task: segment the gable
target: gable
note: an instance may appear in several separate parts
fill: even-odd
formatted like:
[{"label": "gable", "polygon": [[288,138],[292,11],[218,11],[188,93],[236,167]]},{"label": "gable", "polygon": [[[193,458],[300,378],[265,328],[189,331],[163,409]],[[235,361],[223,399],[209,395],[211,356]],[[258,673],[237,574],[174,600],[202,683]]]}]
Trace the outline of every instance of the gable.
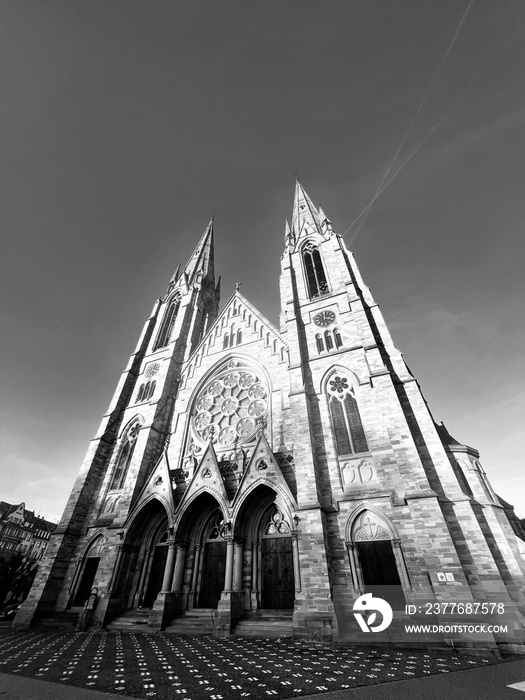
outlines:
[{"label": "gable", "polygon": [[186,366],[185,374],[192,375],[195,367],[199,366],[203,358],[209,355],[240,348],[255,350],[257,355],[277,355],[280,362],[288,362],[288,347],[284,338],[270,321],[236,290],[221,312],[188,359]]}]

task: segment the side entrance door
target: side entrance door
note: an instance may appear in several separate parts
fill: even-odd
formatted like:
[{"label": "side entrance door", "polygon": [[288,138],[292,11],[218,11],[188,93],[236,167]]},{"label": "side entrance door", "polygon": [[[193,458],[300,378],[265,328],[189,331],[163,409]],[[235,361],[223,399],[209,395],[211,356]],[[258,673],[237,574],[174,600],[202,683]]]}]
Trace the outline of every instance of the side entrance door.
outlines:
[{"label": "side entrance door", "polygon": [[377,597],[381,597],[389,602],[393,609],[403,609],[406,601],[403,592],[391,541],[387,540],[376,540],[365,542],[357,542],[357,546],[359,561],[365,586],[365,592],[370,593]]},{"label": "side entrance door", "polygon": [[100,557],[88,557],[85,562],[83,573],[73,603],[74,606],[82,606],[89,596],[91,591],[100,560]]}]

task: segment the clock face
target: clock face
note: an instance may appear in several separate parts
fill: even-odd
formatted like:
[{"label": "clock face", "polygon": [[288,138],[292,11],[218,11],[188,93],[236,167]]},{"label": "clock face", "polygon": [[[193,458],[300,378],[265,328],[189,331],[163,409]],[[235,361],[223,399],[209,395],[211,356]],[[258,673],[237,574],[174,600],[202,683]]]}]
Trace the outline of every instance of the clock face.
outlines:
[{"label": "clock face", "polygon": [[329,325],[335,321],[337,315],[333,311],[329,310],[325,310],[316,314],[313,318],[314,323],[319,326],[324,327]]}]

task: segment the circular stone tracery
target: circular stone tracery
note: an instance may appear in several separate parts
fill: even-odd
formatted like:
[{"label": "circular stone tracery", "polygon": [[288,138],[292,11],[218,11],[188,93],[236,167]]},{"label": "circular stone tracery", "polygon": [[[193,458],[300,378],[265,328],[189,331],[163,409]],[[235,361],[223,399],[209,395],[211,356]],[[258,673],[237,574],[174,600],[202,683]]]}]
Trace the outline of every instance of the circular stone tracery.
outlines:
[{"label": "circular stone tracery", "polygon": [[254,437],[259,421],[263,421],[268,412],[268,388],[266,380],[251,369],[238,363],[234,365],[231,363],[204,385],[196,399],[192,425],[197,438],[205,443],[211,438],[215,438],[221,447],[229,447],[247,442]]}]

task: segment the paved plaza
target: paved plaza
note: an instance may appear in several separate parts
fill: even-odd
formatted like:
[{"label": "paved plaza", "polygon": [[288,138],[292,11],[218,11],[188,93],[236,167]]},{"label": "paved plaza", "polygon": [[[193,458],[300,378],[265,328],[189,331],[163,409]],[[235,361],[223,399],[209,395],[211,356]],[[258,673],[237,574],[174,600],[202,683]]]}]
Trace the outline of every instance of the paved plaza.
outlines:
[{"label": "paved plaza", "polygon": [[[7,698],[64,698],[70,696],[57,692],[60,687],[69,688],[72,697],[89,697],[91,693],[79,695],[80,689],[98,691],[92,696],[96,700],[101,692],[130,697],[165,699],[179,697],[189,700],[219,700],[249,698],[286,698],[322,694],[329,698],[335,690],[338,697],[354,697],[358,687],[443,675],[473,669],[511,667],[492,655],[478,656],[458,655],[450,651],[378,649],[330,644],[322,645],[290,640],[273,640],[179,636],[175,635],[95,631],[84,633],[50,632],[4,630],[0,636],[0,671],[8,680],[18,677],[21,683],[30,678],[47,682],[40,687],[51,687],[48,694],[28,695],[27,688],[17,696],[13,686]],[[518,667],[523,669],[517,680],[525,680],[525,661],[518,661]]]}]

